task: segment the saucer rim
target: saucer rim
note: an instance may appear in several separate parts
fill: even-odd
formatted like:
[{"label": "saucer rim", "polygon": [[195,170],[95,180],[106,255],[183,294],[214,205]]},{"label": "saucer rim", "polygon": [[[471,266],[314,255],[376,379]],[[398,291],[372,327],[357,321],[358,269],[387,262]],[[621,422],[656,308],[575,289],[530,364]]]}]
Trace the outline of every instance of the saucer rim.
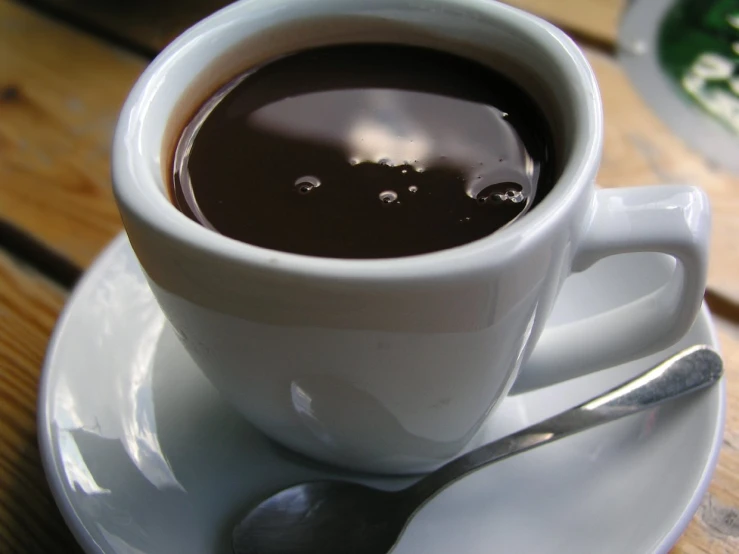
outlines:
[{"label": "saucer rim", "polygon": [[[70,323],[71,314],[86,289],[110,260],[118,255],[128,243],[126,233],[122,231],[116,235],[93,261],[71,291],[53,329],[41,367],[39,381],[36,418],[39,448],[43,470],[56,504],[66,524],[81,547],[87,553],[108,554],[105,550],[92,538],[62,485],[63,475],[54,455],[50,412],[53,399],[50,384],[58,348]],[[666,554],[677,542],[687,528],[701,504],[710,484],[717,465],[723,439],[726,415],[726,376],[720,380],[715,424],[710,450],[701,474],[689,501],[677,519],[654,547],[652,554]],[[711,312],[704,302],[696,319],[702,319],[708,332],[711,346],[720,352],[720,344],[716,327]]]}]

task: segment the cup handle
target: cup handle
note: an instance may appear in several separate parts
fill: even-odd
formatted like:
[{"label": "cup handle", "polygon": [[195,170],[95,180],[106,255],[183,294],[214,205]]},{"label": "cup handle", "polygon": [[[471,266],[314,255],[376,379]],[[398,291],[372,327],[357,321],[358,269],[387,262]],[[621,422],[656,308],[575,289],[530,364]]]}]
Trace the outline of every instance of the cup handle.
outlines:
[{"label": "cup handle", "polygon": [[599,190],[595,193],[593,215],[575,248],[572,266],[573,273],[583,271],[605,257],[618,254],[640,252],[660,252],[674,257],[677,262],[670,280],[658,290],[618,308],[575,322],[545,329],[516,381],[512,394],[554,384],[657,352],[675,343],[689,330],[701,305],[706,283],[710,228],[710,208],[707,195],[696,187],[671,185]]}]

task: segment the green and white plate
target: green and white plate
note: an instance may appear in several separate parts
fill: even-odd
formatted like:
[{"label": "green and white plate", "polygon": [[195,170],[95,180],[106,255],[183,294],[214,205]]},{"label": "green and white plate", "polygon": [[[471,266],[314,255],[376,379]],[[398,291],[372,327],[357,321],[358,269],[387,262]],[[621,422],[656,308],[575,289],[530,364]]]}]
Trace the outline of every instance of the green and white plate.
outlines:
[{"label": "green and white plate", "polygon": [[638,90],[661,119],[693,149],[698,151],[710,161],[733,172],[739,173],[739,0],[635,0],[630,4],[622,19],[619,40],[619,59]]}]

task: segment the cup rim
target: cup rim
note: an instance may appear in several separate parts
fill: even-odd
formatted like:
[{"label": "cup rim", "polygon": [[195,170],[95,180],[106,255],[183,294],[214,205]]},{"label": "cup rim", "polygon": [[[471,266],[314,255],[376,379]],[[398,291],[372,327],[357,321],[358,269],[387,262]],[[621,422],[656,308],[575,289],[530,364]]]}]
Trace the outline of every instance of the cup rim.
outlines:
[{"label": "cup rim", "polygon": [[[341,280],[446,278],[464,271],[489,270],[491,265],[507,259],[518,249],[521,235],[548,235],[566,216],[568,209],[592,183],[599,164],[603,138],[602,106],[597,81],[584,54],[566,34],[546,21],[516,8],[488,0],[433,0],[423,3],[397,1],[398,9],[406,6],[415,10],[433,10],[440,5],[483,14],[490,19],[504,20],[519,33],[523,32],[553,51],[562,69],[576,80],[571,88],[578,111],[574,119],[574,138],[571,151],[552,190],[525,216],[485,237],[459,246],[421,254],[391,258],[356,259],[330,258],[285,252],[254,245],[224,236],[202,226],[179,211],[162,192],[161,152],[155,153],[159,171],[145,159],[152,156],[141,148],[142,137],[146,132],[146,108],[165,82],[167,73],[174,63],[181,63],[205,42],[203,36],[248,16],[256,0],[243,0],[219,10],[187,30],[162,51],[141,75],[124,103],[113,139],[112,172],[114,194],[125,223],[127,214],[152,231],[202,254],[213,255],[239,265],[314,278],[332,278]],[[350,4],[360,0],[343,0]]]}]

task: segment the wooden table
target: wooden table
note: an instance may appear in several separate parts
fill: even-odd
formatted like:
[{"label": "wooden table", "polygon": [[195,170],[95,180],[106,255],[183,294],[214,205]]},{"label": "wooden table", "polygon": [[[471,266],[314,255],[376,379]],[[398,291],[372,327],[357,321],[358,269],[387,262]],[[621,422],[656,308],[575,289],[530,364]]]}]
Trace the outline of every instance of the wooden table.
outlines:
[{"label": "wooden table", "polygon": [[[199,0],[137,2],[86,2],[82,0],[35,0],[25,3],[0,0],[0,552],[80,552],[54,504],[41,468],[36,439],[35,418],[36,389],[46,345],[56,319],[77,276],[121,228],[109,181],[109,146],[118,111],[132,83],[153,55],[181,30],[226,0],[207,3]],[[728,421],[719,464],[707,497],[673,552],[685,554],[739,552],[739,279],[739,178],[711,166],[674,136],[640,99],[615,60],[618,20],[626,0],[509,0],[513,4],[552,20],[581,42],[597,74],[604,98],[606,123],[605,154],[598,182],[607,187],[670,182],[693,182],[705,187],[712,199],[715,217],[707,300],[716,317],[728,374]]]}]

